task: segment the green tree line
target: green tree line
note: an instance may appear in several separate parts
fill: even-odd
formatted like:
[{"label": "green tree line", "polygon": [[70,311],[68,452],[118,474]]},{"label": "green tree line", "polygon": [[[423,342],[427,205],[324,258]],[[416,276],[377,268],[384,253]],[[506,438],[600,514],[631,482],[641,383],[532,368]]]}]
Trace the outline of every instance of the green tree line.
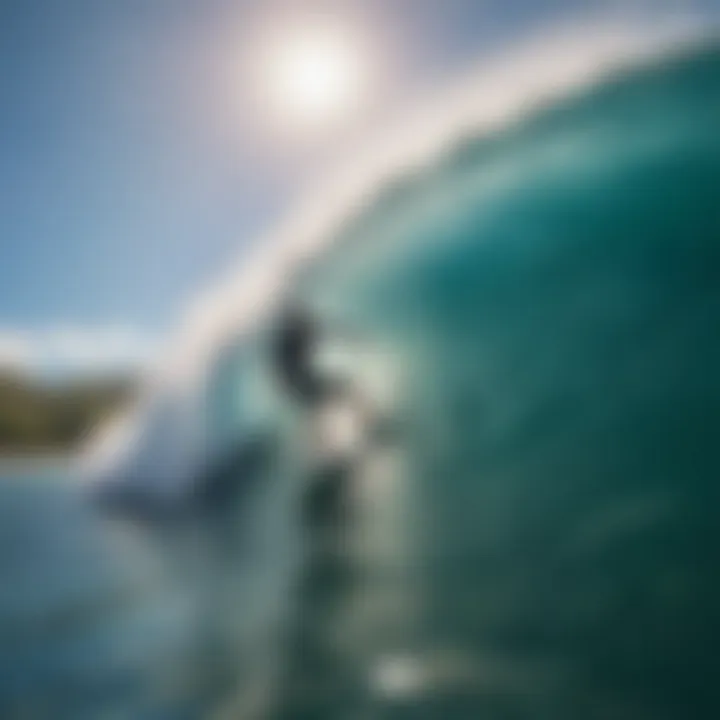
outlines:
[{"label": "green tree line", "polygon": [[42,381],[20,373],[0,370],[0,453],[45,452],[59,452],[69,450],[76,446],[94,426],[119,407],[131,395],[133,384],[129,378],[113,378],[55,381]]}]

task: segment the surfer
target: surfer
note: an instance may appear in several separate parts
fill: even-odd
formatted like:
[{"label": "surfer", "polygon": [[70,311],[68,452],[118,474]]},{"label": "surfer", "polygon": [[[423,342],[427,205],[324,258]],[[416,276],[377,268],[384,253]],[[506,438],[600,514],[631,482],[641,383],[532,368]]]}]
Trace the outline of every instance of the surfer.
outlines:
[{"label": "surfer", "polygon": [[293,308],[286,313],[282,321],[273,350],[274,361],[278,376],[288,392],[303,406],[309,408],[316,407],[329,393],[330,389],[327,380],[314,371],[313,354],[319,342],[319,332],[317,324],[307,312],[298,308]]},{"label": "surfer", "polygon": [[272,349],[273,361],[279,379],[284,388],[300,407],[309,414],[317,454],[320,458],[336,460],[343,457],[353,456],[364,444],[372,413],[369,404],[352,376],[347,371],[323,367],[320,358],[320,353],[329,333],[305,310],[297,306],[288,310],[283,317]]},{"label": "surfer", "polygon": [[[282,317],[271,349],[273,366],[280,383],[307,418],[312,440],[312,462],[300,502],[299,515],[306,555],[294,592],[294,615],[287,629],[286,643],[287,653],[281,669],[280,687],[269,715],[274,720],[296,717],[300,713],[334,716],[341,711],[337,701],[358,682],[331,642],[328,619],[341,611],[354,584],[355,564],[347,551],[348,539],[352,532],[351,487],[359,465],[367,421],[367,410],[355,385],[346,373],[331,372],[320,363],[319,355],[329,333],[306,309],[297,306],[288,309]],[[325,677],[325,682],[318,686],[317,677]]]}]

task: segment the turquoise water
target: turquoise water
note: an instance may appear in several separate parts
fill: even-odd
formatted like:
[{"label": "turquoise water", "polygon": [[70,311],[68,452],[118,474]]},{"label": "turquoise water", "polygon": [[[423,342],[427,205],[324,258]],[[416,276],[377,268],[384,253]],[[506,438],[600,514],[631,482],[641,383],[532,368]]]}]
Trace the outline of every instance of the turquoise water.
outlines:
[{"label": "turquoise water", "polygon": [[88,504],[86,498],[61,472],[29,467],[0,476],[0,557],[2,580],[0,591],[0,717],[36,717],[85,718],[102,717],[111,710],[123,717],[158,717],[147,704],[147,688],[164,668],[177,667],[177,653],[185,635],[170,586],[163,583],[146,546],[139,552],[126,537],[113,533]]},{"label": "turquoise water", "polygon": [[359,327],[380,346],[391,348],[404,375],[402,448],[410,467],[401,480],[411,518],[404,561],[418,587],[416,617],[399,608],[384,640],[358,653],[366,659],[402,646],[425,664],[455,667],[408,710],[411,717],[703,717],[718,711],[712,678],[716,652],[710,634],[720,598],[716,569],[720,412],[720,187],[720,53],[710,47],[639,71],[579,94],[497,134],[459,142],[433,167],[378,194],[376,204],[345,229],[334,253],[314,268],[300,292],[319,314],[342,326]]},{"label": "turquoise water", "polygon": [[[0,711],[1,717],[70,717],[195,718],[232,705],[269,683],[261,716],[292,718],[695,718],[717,716],[714,637],[720,599],[717,574],[720,407],[720,51],[708,45],[588,89],[488,136],[463,138],[426,171],[378,190],[375,204],[341,228],[335,244],[293,289],[322,325],[343,329],[374,350],[392,391],[383,432],[372,438],[359,461],[328,468],[301,464],[290,439],[299,422],[281,392],[262,408],[250,397],[267,354],[261,341],[242,360],[241,424],[269,437],[266,462],[224,468],[225,494],[175,522],[151,523],[144,532],[104,520],[73,483],[35,477],[5,479],[1,488]],[[319,489],[298,505],[300,561],[283,593],[284,630],[280,637],[264,631],[271,600],[268,558],[295,557],[297,544],[283,537],[279,556],[260,539],[276,502],[270,490],[289,479]],[[234,364],[224,360],[214,387],[228,387]],[[346,514],[337,498],[367,492]],[[222,431],[233,437],[226,407]],[[358,361],[359,384],[368,365]]]}]

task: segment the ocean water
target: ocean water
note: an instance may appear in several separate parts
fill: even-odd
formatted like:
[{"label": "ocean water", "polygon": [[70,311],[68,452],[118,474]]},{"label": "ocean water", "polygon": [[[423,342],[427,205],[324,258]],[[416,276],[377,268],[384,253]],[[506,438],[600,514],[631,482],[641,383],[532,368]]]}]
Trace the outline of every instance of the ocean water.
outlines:
[{"label": "ocean water", "polygon": [[22,468],[14,464],[0,474],[0,555],[3,575],[0,590],[0,716],[10,718],[157,717],[144,689],[169,667],[177,667],[176,657],[183,640],[187,617],[183,618],[169,585],[164,585],[147,545],[140,551],[133,550],[134,537],[117,533],[101,519],[66,473],[66,462],[61,471],[47,466],[38,469],[26,462]]},{"label": "ocean water", "polygon": [[[290,292],[323,329],[373,412],[350,459],[330,463],[307,452],[317,419],[299,413],[281,387],[265,384],[270,365],[263,332],[230,349],[209,375],[207,421],[220,447],[259,438],[252,455],[232,456],[179,515],[137,523],[106,519],[72,478],[7,477],[0,491],[0,717],[76,718],[266,717],[271,718],[701,718],[718,715],[714,630],[719,618],[717,485],[720,469],[720,49],[707,42],[585,87],[491,133],[460,138],[428,168],[380,187],[370,205],[338,229],[334,244],[297,278]],[[331,433],[344,426],[342,408],[329,413]]]}]

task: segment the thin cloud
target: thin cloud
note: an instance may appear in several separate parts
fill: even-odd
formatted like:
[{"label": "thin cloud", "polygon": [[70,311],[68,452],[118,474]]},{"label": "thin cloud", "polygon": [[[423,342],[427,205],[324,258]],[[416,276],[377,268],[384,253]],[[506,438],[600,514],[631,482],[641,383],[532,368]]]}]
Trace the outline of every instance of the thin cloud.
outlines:
[{"label": "thin cloud", "polygon": [[149,335],[131,327],[118,326],[100,327],[81,327],[65,325],[35,330],[0,329],[0,369],[20,371],[31,374],[74,375],[94,375],[133,371],[145,365],[155,352],[156,343]]}]

